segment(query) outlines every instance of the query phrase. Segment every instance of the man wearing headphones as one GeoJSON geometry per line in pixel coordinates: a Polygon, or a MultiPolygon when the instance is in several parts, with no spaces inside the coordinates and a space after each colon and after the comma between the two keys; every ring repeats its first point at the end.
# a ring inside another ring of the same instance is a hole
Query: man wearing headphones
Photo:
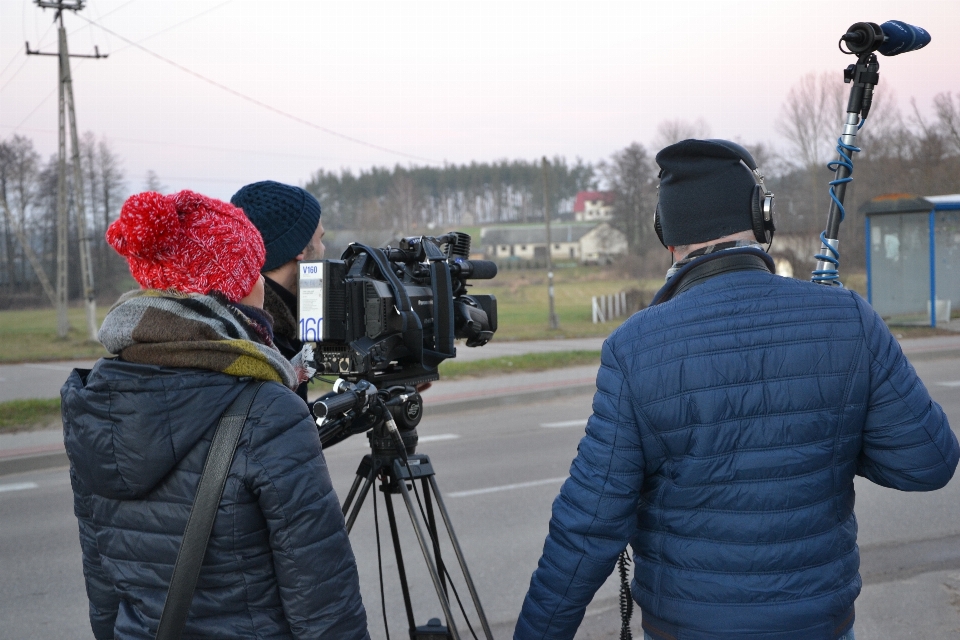
{"type": "Polygon", "coordinates": [[[637,569],[630,589],[641,610],[645,638],[659,640],[853,640],[854,603],[861,586],[854,505],[854,475],[903,491],[931,491],[947,485],[960,459],[960,448],[940,406],[933,402],[886,326],[870,306],[852,291],[777,276],[761,244],[771,241],[774,228],[773,201],[749,152],[725,140],[686,140],[663,149],[655,158],[662,169],[655,228],[676,261],[650,307],[632,316],[604,342],[593,410],[568,478],[555,502],[548,536],[515,630],[515,638],[573,638],[592,596],[610,574],[620,553],[629,542],[637,569]]]}

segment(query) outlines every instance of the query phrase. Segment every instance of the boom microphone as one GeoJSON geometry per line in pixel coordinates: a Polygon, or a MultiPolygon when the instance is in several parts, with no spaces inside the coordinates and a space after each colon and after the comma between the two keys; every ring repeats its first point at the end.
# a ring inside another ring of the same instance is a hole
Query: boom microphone
{"type": "Polygon", "coordinates": [[[876,51],[885,56],[893,56],[923,48],[931,41],[931,36],[926,30],[898,20],[892,20],[879,25],[869,22],[860,22],[850,26],[847,32],[841,38],[841,42],[846,42],[850,53],[859,54],[876,51]]]}
{"type": "Polygon", "coordinates": [[[925,29],[895,20],[882,23],[881,28],[885,37],[884,42],[878,47],[878,52],[886,56],[892,56],[920,49],[927,45],[932,40],[930,35],[925,29]]]}

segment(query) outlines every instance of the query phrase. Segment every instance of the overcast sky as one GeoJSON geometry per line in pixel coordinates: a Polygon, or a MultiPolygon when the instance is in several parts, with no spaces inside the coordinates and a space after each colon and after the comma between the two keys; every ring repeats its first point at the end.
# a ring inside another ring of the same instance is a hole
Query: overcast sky
{"type": "MultiPolygon", "coordinates": [[[[129,190],[141,190],[147,170],[154,170],[169,190],[188,188],[226,199],[244,183],[269,178],[303,185],[314,171],[402,164],[462,163],[559,155],[596,162],[635,141],[650,145],[660,121],[677,118],[707,121],[711,135],[787,147],[777,124],[788,89],[805,73],[831,71],[839,78],[852,57],[839,53],[836,40],[852,22],[898,19],[928,28],[934,40],[925,50],[882,60],[879,92],[893,92],[902,108],[913,98],[928,113],[935,93],[960,90],[960,0],[710,0],[550,1],[481,1],[89,0],[81,14],[65,16],[72,53],[92,53],[95,44],[108,59],[72,61],[79,129],[105,137],[123,160],[129,190]],[[251,99],[244,99],[178,68],[172,62],[251,99]],[[127,43],[134,41],[168,62],[127,43]],[[252,100],[306,122],[297,122],[252,100]],[[83,17],[112,31],[89,25],[83,17]]],[[[24,40],[46,52],[57,50],[51,11],[38,8],[32,0],[0,0],[0,138],[17,133],[31,137],[44,157],[57,152],[56,58],[24,55],[24,40]]]]}

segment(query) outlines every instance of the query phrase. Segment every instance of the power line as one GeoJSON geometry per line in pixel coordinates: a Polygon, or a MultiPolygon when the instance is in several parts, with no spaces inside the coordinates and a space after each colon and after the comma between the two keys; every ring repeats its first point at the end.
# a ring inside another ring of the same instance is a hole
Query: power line
{"type": "MultiPolygon", "coordinates": [[[[213,7],[173,25],[140,40],[137,43],[141,43],[170,31],[203,16],[233,2],[233,0],[227,0],[213,7]]],[[[135,45],[130,44],[115,51],[121,51],[135,45]]]]}
{"type": "MultiPolygon", "coordinates": [[[[150,140],[108,136],[109,141],[114,142],[134,144],[145,144],[179,148],[212,151],[235,154],[243,154],[254,153],[259,156],[275,156],[315,160],[319,159],[317,155],[311,155],[272,151],[252,151],[245,149],[220,147],[209,145],[201,145],[177,143],[166,141],[150,140]]],[[[55,133],[50,129],[28,128],[22,130],[43,133],[55,133]]],[[[0,125],[0,129],[10,129],[17,130],[21,127],[13,127],[5,125],[0,125]]]]}
{"type": "MultiPolygon", "coordinates": [[[[137,42],[143,42],[178,27],[232,2],[234,0],[227,0],[227,1],[187,19],[144,38],[137,42]]],[[[46,96],[40,102],[14,129],[14,133],[42,106],[49,100],[56,91],[56,89],[46,96]]],[[[101,19],[116,12],[137,0],[129,0],[128,2],[102,16],[101,19]]],[[[0,89],[1,90],[11,83],[26,64],[26,57],[24,62],[14,75],[0,89]]],[[[70,35],[90,26],[97,26],[103,29],[99,24],[88,20],[88,24],[70,33],[70,35]]],[[[52,23],[40,39],[41,42],[52,27],[52,23]]],[[[114,53],[129,48],[130,44],[113,52],[114,53]]],[[[16,55],[14,57],[8,67],[16,60],[16,55]]],[[[83,62],[82,60],[77,66],[81,66],[83,62]]],[[[0,72],[1,77],[3,72],[0,72]]]]}
{"type": "MultiPolygon", "coordinates": [[[[5,73],[16,60],[21,53],[19,50],[3,69],[0,73],[0,78],[5,73]]],[[[15,74],[0,89],[5,88],[13,80],[23,67],[23,63],[15,74]]],[[[52,28],[53,24],[52,22],[40,38],[40,43],[43,40],[52,28]]],[[[26,56],[24,56],[24,65],[26,60],[26,56]]]]}
{"type": "Polygon", "coordinates": [[[303,125],[354,143],[384,152],[426,162],[435,165],[439,163],[431,159],[377,145],[336,131],[299,117],[240,92],[192,70],[176,62],[150,50],[99,24],[83,16],[76,15],[80,18],[152,56],[234,96],[303,125]]]}
{"type": "Polygon", "coordinates": [[[26,64],[27,60],[25,56],[23,63],[17,70],[7,81],[1,88],[0,86],[0,91],[6,88],[19,74],[26,64]]]}

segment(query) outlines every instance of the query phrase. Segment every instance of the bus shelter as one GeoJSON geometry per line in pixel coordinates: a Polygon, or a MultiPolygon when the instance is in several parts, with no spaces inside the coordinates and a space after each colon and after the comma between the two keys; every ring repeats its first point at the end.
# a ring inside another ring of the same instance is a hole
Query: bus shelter
{"type": "Polygon", "coordinates": [[[960,194],[922,197],[900,194],[876,197],[860,208],[865,215],[867,288],[868,301],[889,324],[936,326],[950,322],[951,316],[960,316],[960,194]]]}

